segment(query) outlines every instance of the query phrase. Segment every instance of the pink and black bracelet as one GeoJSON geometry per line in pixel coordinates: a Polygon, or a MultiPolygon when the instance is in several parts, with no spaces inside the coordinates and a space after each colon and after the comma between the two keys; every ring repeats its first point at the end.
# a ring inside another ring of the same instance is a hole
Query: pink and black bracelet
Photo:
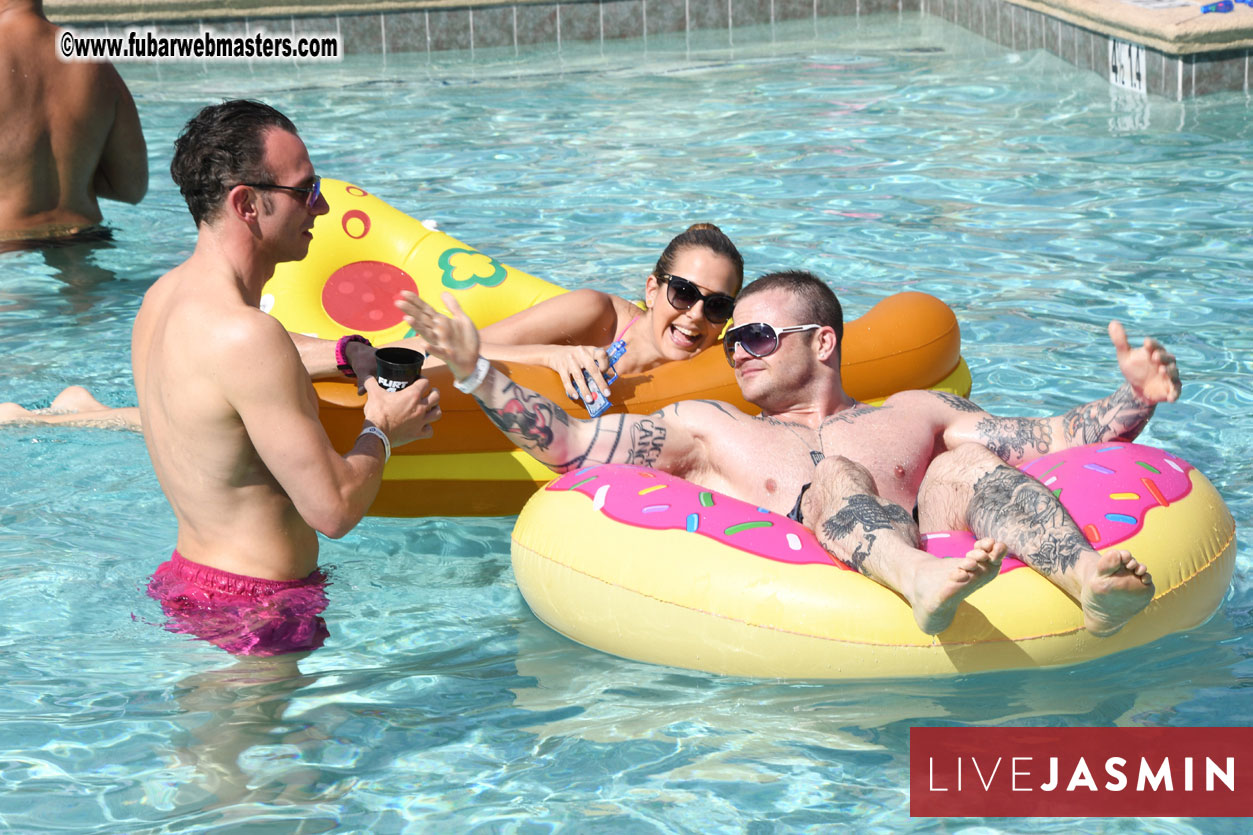
{"type": "Polygon", "coordinates": [[[338,370],[345,376],[354,379],[356,375],[349,362],[346,356],[346,349],[348,344],[354,342],[359,342],[365,344],[366,346],[373,347],[371,342],[363,336],[356,334],[349,334],[339,338],[335,346],[335,359],[338,370]]]}

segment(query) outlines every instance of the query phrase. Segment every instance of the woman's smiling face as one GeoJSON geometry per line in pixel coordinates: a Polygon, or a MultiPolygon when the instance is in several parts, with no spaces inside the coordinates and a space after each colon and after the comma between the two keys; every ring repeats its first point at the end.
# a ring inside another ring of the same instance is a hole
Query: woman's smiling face
{"type": "MultiPolygon", "coordinates": [[[[677,308],[669,302],[669,283],[657,275],[649,275],[646,289],[646,303],[650,311],[651,333],[662,356],[671,361],[689,359],[715,343],[726,322],[710,322],[706,317],[704,300],[685,310],[677,308]]],[[[680,250],[673,259],[671,275],[685,279],[695,285],[703,295],[718,293],[732,296],[737,292],[740,281],[736,267],[730,259],[702,246],[691,246],[680,250]]]]}

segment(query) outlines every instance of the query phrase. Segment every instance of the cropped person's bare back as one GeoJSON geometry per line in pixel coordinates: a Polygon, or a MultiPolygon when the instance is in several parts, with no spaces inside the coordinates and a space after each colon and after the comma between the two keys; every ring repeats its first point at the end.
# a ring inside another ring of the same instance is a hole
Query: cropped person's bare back
{"type": "Polygon", "coordinates": [[[43,18],[38,0],[0,0],[0,141],[0,169],[5,177],[0,193],[0,238],[63,236],[100,223],[102,216],[97,199],[102,197],[136,203],[146,194],[148,176],[145,143],[133,99],[115,68],[106,63],[62,62],[57,53],[58,28],[43,18]]]}

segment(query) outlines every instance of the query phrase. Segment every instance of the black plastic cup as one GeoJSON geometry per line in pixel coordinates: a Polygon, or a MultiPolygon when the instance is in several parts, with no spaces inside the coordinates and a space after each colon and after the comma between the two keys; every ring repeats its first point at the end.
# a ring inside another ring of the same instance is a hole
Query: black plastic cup
{"type": "Polygon", "coordinates": [[[417,351],[400,347],[387,347],[376,350],[377,376],[380,387],[392,392],[402,390],[420,378],[424,355],[417,351]]]}

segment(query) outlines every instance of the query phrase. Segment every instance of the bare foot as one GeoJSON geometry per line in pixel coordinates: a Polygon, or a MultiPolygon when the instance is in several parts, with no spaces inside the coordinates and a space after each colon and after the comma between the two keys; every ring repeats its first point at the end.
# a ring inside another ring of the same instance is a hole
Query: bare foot
{"type": "Polygon", "coordinates": [[[989,538],[977,541],[961,560],[936,560],[915,577],[913,608],[916,621],[921,629],[928,634],[937,635],[951,624],[959,603],[977,589],[994,579],[999,572],[1002,560],[1009,550],[1005,544],[989,538]]]}
{"type": "Polygon", "coordinates": [[[66,388],[53,400],[49,408],[53,412],[65,413],[72,412],[85,412],[103,410],[108,408],[96,399],[88,390],[80,386],[74,385],[66,388]]]}
{"type": "Polygon", "coordinates": [[[1150,603],[1156,590],[1146,567],[1138,563],[1127,550],[1110,550],[1100,556],[1091,575],[1083,585],[1080,596],[1085,628],[1096,637],[1109,637],[1123,627],[1127,621],[1150,603]]]}

